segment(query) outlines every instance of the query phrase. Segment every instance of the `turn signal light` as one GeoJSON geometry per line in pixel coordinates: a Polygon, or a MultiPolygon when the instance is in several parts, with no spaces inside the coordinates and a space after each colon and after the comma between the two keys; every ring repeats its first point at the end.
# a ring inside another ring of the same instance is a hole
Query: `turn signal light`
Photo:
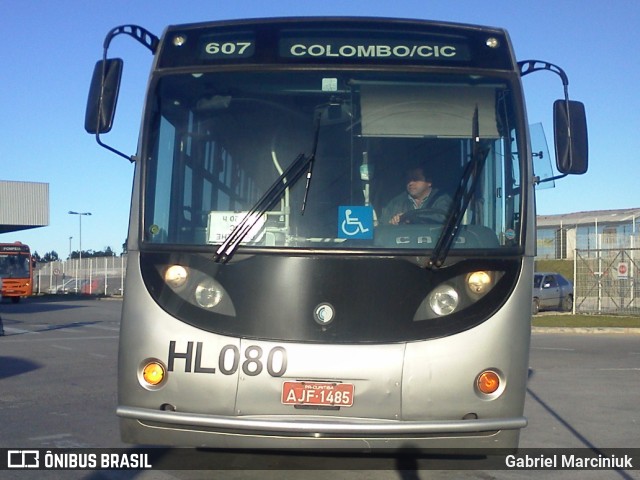
{"type": "Polygon", "coordinates": [[[152,386],[156,386],[160,384],[164,379],[166,374],[164,366],[158,362],[148,362],[144,367],[142,373],[142,378],[148,385],[152,386]]]}
{"type": "Polygon", "coordinates": [[[491,370],[486,370],[480,374],[477,378],[477,387],[480,392],[484,394],[489,395],[495,393],[499,389],[500,385],[500,378],[497,373],[491,370]]]}

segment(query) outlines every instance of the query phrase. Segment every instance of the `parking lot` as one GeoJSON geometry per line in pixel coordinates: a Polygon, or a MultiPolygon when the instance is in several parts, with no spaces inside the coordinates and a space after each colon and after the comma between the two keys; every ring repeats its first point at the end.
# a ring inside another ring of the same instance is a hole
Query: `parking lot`
{"type": "MultiPolygon", "coordinates": [[[[4,321],[5,336],[0,338],[0,417],[3,421],[0,448],[52,448],[131,447],[120,442],[115,413],[117,346],[121,300],[60,299],[56,301],[28,300],[20,304],[1,303],[0,314],[4,321]]],[[[525,413],[530,423],[521,436],[521,447],[558,449],[577,448],[596,450],[611,448],[640,448],[640,407],[640,335],[597,333],[533,333],[525,413]]],[[[305,479],[348,478],[386,479],[477,478],[640,478],[640,471],[551,472],[545,471],[461,470],[470,459],[452,459],[450,463],[419,458],[401,464],[395,459],[360,457],[354,459],[267,455],[243,452],[199,452],[221,472],[213,477],[207,472],[183,471],[135,473],[109,472],[101,474],[86,472],[66,472],[63,478],[139,478],[184,479],[197,478],[297,478],[303,470],[305,479]]],[[[41,471],[14,478],[60,478],[53,473],[41,471]]]]}

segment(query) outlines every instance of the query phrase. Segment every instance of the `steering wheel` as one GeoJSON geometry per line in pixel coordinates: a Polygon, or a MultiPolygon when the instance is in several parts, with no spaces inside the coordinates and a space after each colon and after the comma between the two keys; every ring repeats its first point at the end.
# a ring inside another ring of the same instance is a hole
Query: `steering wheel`
{"type": "Polygon", "coordinates": [[[399,224],[420,224],[443,223],[446,218],[446,212],[440,209],[425,208],[423,209],[417,209],[411,210],[401,215],[399,222],[399,224]]]}

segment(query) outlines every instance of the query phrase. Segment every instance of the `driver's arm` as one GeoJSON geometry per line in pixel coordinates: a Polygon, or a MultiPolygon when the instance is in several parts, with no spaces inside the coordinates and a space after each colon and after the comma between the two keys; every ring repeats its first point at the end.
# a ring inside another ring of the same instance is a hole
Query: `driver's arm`
{"type": "Polygon", "coordinates": [[[383,209],[380,219],[380,225],[392,224],[397,225],[399,221],[399,217],[405,212],[406,206],[404,205],[406,197],[406,193],[403,193],[392,199],[383,209]]]}
{"type": "Polygon", "coordinates": [[[394,225],[398,225],[400,222],[400,218],[401,220],[402,213],[396,213],[388,222],[388,223],[394,225]]]}

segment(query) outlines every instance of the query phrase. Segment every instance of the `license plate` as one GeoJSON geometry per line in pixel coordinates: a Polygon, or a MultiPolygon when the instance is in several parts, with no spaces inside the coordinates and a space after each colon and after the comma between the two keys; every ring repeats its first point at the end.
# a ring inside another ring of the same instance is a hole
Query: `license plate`
{"type": "Polygon", "coordinates": [[[352,406],[354,399],[354,385],[347,383],[319,382],[291,381],[287,381],[283,383],[282,392],[282,403],[286,405],[303,406],[348,407],[352,406]]]}

